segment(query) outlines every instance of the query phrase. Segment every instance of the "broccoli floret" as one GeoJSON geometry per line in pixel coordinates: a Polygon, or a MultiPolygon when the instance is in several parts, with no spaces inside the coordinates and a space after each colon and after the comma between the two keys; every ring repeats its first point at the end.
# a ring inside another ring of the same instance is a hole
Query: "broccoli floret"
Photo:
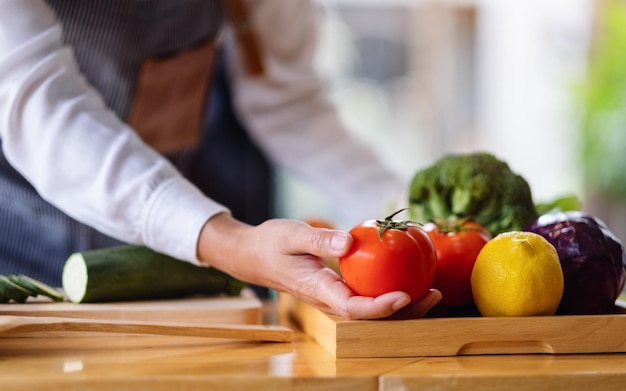
{"type": "Polygon", "coordinates": [[[410,216],[415,222],[425,223],[436,219],[469,218],[484,226],[494,235],[507,231],[520,230],[538,216],[532,198],[530,187],[523,177],[513,172],[507,164],[489,153],[480,152],[469,154],[450,154],[443,157],[430,166],[418,171],[413,178],[409,191],[410,216]]]}

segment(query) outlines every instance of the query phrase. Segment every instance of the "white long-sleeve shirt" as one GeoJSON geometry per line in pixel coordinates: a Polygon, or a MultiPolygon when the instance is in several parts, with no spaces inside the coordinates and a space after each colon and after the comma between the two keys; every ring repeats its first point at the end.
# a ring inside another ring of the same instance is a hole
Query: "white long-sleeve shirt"
{"type": "MultiPolygon", "coordinates": [[[[99,94],[86,81],[79,71],[71,49],[63,45],[61,27],[54,14],[43,0],[0,0],[0,134],[4,155],[16,169],[32,183],[42,197],[72,217],[108,235],[130,243],[144,244],[156,250],[190,262],[197,262],[196,247],[201,228],[210,217],[228,209],[205,196],[178,173],[168,161],[142,142],[133,130],[107,108],[99,94]]],[[[242,70],[229,35],[224,40],[230,54],[229,59],[236,108],[252,136],[274,163],[304,177],[328,193],[339,212],[355,221],[368,217],[380,210],[383,200],[399,191],[403,185],[383,167],[373,153],[353,140],[345,130],[332,106],[326,101],[322,86],[313,69],[312,58],[315,47],[315,6],[304,1],[266,0],[252,4],[253,23],[259,35],[267,73],[261,78],[250,77],[242,70]]]]}

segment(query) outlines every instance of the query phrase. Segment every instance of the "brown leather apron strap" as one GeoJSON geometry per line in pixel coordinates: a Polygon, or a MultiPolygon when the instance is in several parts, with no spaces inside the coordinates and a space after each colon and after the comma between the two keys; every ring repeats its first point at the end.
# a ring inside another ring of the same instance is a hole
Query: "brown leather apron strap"
{"type": "Polygon", "coordinates": [[[258,76],[264,74],[264,65],[261,50],[261,46],[250,19],[250,14],[248,8],[244,0],[224,0],[227,16],[232,27],[235,33],[239,50],[244,63],[245,68],[249,75],[258,76]]]}
{"type": "Polygon", "coordinates": [[[200,139],[202,122],[206,107],[206,103],[215,54],[216,42],[211,40],[201,45],[166,58],[150,59],[143,64],[140,70],[135,93],[127,121],[145,142],[158,151],[165,154],[177,152],[195,146],[200,139]]]}
{"type": "MultiPolygon", "coordinates": [[[[206,100],[213,66],[217,42],[212,40],[201,45],[165,58],[149,59],[141,66],[133,99],[127,121],[145,142],[161,153],[168,154],[194,147],[200,139],[202,122],[207,104],[206,100]]],[[[246,71],[255,77],[265,72],[259,42],[251,24],[247,5],[241,0],[224,0],[228,18],[235,32],[238,47],[242,57],[246,71]]]]}

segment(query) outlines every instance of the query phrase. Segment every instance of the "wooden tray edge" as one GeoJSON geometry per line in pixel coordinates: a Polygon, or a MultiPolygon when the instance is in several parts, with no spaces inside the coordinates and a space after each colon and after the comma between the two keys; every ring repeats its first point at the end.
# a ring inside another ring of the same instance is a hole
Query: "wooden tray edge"
{"type": "Polygon", "coordinates": [[[542,353],[546,354],[626,352],[626,314],[590,315],[564,315],[545,317],[496,318],[473,317],[467,318],[430,318],[410,320],[378,320],[352,321],[324,313],[286,294],[279,294],[280,310],[288,314],[303,331],[336,358],[398,357],[451,356],[461,355],[542,353]]]}

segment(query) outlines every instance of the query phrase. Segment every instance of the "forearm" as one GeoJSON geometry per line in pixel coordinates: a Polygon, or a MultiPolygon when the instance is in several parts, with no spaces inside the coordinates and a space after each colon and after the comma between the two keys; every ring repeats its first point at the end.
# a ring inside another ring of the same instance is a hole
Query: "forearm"
{"type": "Polygon", "coordinates": [[[89,86],[79,72],[71,50],[62,46],[60,25],[43,1],[2,0],[0,18],[0,128],[3,152],[14,167],[33,184],[41,196],[69,215],[109,235],[128,242],[147,245],[155,249],[186,260],[195,261],[197,239],[202,226],[210,216],[225,209],[221,206],[207,199],[178,173],[168,161],[144,144],[137,135],[106,107],[98,93],[89,86]]]}

